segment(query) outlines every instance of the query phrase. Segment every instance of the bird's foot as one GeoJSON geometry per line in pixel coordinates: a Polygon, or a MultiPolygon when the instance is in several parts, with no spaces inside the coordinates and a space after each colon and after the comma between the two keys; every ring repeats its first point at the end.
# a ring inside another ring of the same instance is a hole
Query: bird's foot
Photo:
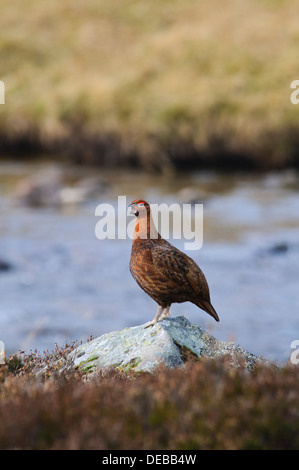
{"type": "Polygon", "coordinates": [[[170,307],[167,307],[160,316],[159,319],[159,321],[163,320],[169,317],[170,315],[170,307]]]}
{"type": "Polygon", "coordinates": [[[158,309],[156,314],[154,318],[150,321],[146,327],[147,328],[151,326],[152,326],[157,323],[157,320],[158,322],[160,318],[162,313],[163,313],[164,308],[162,306],[158,306],[158,309]]]}
{"type": "Polygon", "coordinates": [[[170,306],[164,308],[161,306],[159,306],[158,309],[156,316],[144,327],[146,328],[150,327],[154,325],[158,322],[170,316],[170,306]]]}
{"type": "Polygon", "coordinates": [[[169,313],[164,315],[160,317],[159,321],[167,319],[170,315],[170,311],[169,313]]]}
{"type": "Polygon", "coordinates": [[[152,321],[148,322],[145,326],[145,328],[148,328],[156,324],[157,322],[158,321],[153,319],[152,321]]]}

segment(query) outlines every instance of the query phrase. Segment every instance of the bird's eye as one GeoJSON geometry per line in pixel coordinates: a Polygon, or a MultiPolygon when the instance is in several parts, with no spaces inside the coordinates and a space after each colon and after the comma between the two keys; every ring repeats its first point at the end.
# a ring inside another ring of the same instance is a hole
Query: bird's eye
{"type": "Polygon", "coordinates": [[[138,207],[143,207],[144,205],[143,201],[142,203],[141,201],[139,204],[138,202],[138,207]]]}

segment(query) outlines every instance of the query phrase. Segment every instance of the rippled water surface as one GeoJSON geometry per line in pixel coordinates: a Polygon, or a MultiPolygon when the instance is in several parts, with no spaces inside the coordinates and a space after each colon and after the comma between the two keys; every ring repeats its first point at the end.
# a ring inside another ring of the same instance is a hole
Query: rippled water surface
{"type": "MultiPolygon", "coordinates": [[[[203,247],[199,250],[188,252],[202,268],[209,282],[212,300],[221,320],[219,324],[191,303],[172,305],[172,315],[182,314],[221,340],[235,341],[248,350],[272,360],[285,361],[290,357],[290,343],[299,336],[299,176],[291,171],[269,174],[265,176],[239,175],[227,175],[205,172],[197,172],[176,176],[155,176],[126,171],[119,172],[70,168],[50,165],[8,163],[0,163],[0,338],[5,344],[7,352],[53,349],[55,342],[62,346],[65,342],[80,341],[113,330],[144,323],[152,318],[156,311],[156,304],[140,290],[131,276],[128,267],[132,240],[98,240],[95,235],[96,222],[95,209],[100,203],[111,203],[117,208],[118,195],[126,195],[127,201],[140,196],[151,202],[203,203],[204,213],[203,247]],[[37,191],[34,187],[36,177],[41,183],[37,191]]],[[[184,240],[172,240],[177,247],[184,250],[184,240]]],[[[126,221],[126,215],[121,213],[121,220],[126,221]]]]}

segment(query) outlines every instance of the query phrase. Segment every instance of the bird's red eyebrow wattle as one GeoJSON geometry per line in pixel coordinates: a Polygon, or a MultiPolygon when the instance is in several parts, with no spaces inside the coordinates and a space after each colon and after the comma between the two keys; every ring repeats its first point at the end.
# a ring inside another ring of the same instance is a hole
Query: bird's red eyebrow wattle
{"type": "Polygon", "coordinates": [[[139,199],[135,199],[137,200],[132,201],[131,205],[136,204],[136,205],[141,204],[147,205],[147,202],[145,200],[139,199]]]}

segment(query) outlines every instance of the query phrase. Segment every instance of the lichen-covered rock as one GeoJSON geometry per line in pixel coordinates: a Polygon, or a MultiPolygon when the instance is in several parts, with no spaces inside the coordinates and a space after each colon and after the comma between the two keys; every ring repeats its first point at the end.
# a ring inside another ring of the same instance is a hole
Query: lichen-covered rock
{"type": "Polygon", "coordinates": [[[190,358],[197,360],[202,357],[216,358],[225,355],[233,367],[242,365],[251,371],[259,362],[268,362],[261,357],[248,352],[235,343],[221,342],[196,325],[192,324],[183,316],[166,319],[148,328],[147,324],[105,334],[79,346],[70,353],[69,358],[73,365],[83,371],[93,373],[97,371],[109,368],[113,368],[123,371],[144,371],[153,372],[156,367],[162,364],[169,368],[183,366],[185,361],[190,358]]]}

